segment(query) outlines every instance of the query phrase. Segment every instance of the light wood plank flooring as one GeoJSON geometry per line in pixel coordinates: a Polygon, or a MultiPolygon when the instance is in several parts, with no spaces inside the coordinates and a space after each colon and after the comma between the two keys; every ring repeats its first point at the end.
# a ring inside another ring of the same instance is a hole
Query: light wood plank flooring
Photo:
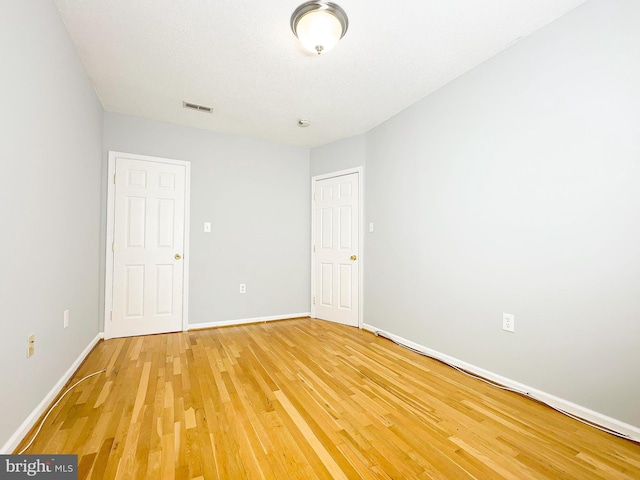
{"type": "Polygon", "coordinates": [[[640,479],[640,445],[597,431],[522,396],[499,390],[367,332],[317,320],[301,319],[234,327],[104,341],[98,344],[71,382],[105,367],[107,372],[87,380],[70,393],[55,410],[28,453],[78,453],[80,478],[107,479],[361,479],[577,479],[640,479]]]}

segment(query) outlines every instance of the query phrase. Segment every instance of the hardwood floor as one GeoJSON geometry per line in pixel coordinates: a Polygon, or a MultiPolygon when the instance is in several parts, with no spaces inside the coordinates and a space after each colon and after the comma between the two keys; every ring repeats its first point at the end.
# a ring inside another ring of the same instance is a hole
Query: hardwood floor
{"type": "Polygon", "coordinates": [[[27,453],[78,453],[80,478],[185,479],[461,479],[640,479],[640,445],[595,430],[524,397],[496,389],[367,332],[317,320],[301,319],[234,327],[104,341],[98,344],[71,382],[105,367],[107,372],[86,380],[62,400],[27,453]]]}

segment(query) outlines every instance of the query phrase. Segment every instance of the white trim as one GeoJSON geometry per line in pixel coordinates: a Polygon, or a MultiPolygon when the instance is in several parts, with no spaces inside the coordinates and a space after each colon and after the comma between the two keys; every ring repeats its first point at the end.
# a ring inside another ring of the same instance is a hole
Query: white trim
{"type": "Polygon", "coordinates": [[[29,415],[4,445],[0,449],[0,454],[12,454],[13,452],[28,433],[40,417],[49,407],[63,388],[76,372],[84,360],[96,345],[103,337],[100,332],[88,345],[43,399],[29,415]]]}
{"type": "Polygon", "coordinates": [[[529,386],[474,365],[434,350],[368,324],[364,324],[363,329],[374,333],[378,332],[404,345],[467,371],[504,386],[517,390],[527,392],[538,400],[595,424],[628,436],[635,441],[640,441],[640,428],[634,426],[574,403],[529,386]]]}
{"type": "Polygon", "coordinates": [[[229,326],[240,325],[254,323],[301,318],[307,318],[310,316],[310,312],[300,313],[283,315],[260,317],[223,321],[192,324],[188,326],[188,330],[195,330],[229,326]]]}
{"type": "Polygon", "coordinates": [[[107,216],[105,250],[105,285],[103,321],[103,330],[105,334],[105,338],[109,338],[107,327],[112,307],[113,265],[113,252],[111,246],[114,240],[115,198],[114,184],[112,180],[115,174],[115,161],[117,157],[125,157],[130,159],[185,166],[185,194],[183,268],[183,299],[182,303],[183,315],[182,328],[184,332],[188,330],[189,269],[190,257],[189,253],[190,233],[190,169],[191,165],[189,161],[179,160],[113,151],[109,151],[107,179],[107,216]]]}
{"type": "Polygon", "coordinates": [[[354,167],[347,169],[329,173],[317,175],[312,177],[312,187],[314,181],[324,180],[326,179],[349,175],[353,173],[362,173],[363,167],[359,166],[360,167],[354,167]]]}
{"type": "Polygon", "coordinates": [[[363,308],[364,302],[364,266],[365,258],[363,244],[364,246],[364,168],[361,166],[315,176],[311,177],[311,243],[310,247],[311,255],[311,282],[310,309],[312,317],[315,317],[315,307],[313,301],[315,293],[315,257],[313,249],[315,238],[315,190],[316,182],[327,179],[351,174],[358,173],[359,207],[359,243],[358,247],[359,265],[359,277],[358,282],[359,288],[358,292],[359,296],[358,301],[358,328],[363,328],[364,316],[363,308]]]}

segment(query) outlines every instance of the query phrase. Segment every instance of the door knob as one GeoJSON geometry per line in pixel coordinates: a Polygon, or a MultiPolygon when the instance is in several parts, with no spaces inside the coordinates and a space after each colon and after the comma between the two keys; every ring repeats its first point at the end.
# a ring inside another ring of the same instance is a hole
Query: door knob
{"type": "Polygon", "coordinates": [[[180,260],[182,258],[180,254],[175,254],[174,258],[177,260],[180,260]]]}
{"type": "Polygon", "coordinates": [[[353,261],[357,260],[357,256],[355,255],[353,255],[350,257],[353,261]]]}

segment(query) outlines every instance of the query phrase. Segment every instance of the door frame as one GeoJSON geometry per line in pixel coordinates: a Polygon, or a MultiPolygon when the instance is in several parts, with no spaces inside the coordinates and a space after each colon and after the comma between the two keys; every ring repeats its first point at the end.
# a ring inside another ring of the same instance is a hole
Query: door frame
{"type": "Polygon", "coordinates": [[[311,318],[315,317],[316,308],[313,302],[316,284],[315,277],[315,253],[313,249],[316,231],[315,222],[315,195],[317,182],[323,180],[357,173],[359,193],[358,198],[359,215],[358,226],[358,251],[359,263],[358,282],[359,286],[358,295],[358,328],[362,330],[364,322],[363,309],[364,285],[363,279],[364,265],[363,243],[364,237],[364,195],[363,178],[364,170],[362,166],[347,169],[314,176],[311,179],[311,242],[310,247],[311,255],[311,287],[310,306],[311,318]]]}
{"type": "Polygon", "coordinates": [[[106,228],[104,252],[105,256],[104,310],[103,315],[103,332],[105,340],[111,338],[108,327],[113,304],[113,284],[114,254],[112,245],[114,241],[115,204],[115,194],[114,181],[116,162],[116,157],[125,157],[134,160],[185,166],[184,242],[183,259],[183,287],[182,310],[182,331],[188,331],[189,268],[190,202],[190,162],[186,161],[114,151],[108,151],[107,181],[107,197],[106,228]]]}

